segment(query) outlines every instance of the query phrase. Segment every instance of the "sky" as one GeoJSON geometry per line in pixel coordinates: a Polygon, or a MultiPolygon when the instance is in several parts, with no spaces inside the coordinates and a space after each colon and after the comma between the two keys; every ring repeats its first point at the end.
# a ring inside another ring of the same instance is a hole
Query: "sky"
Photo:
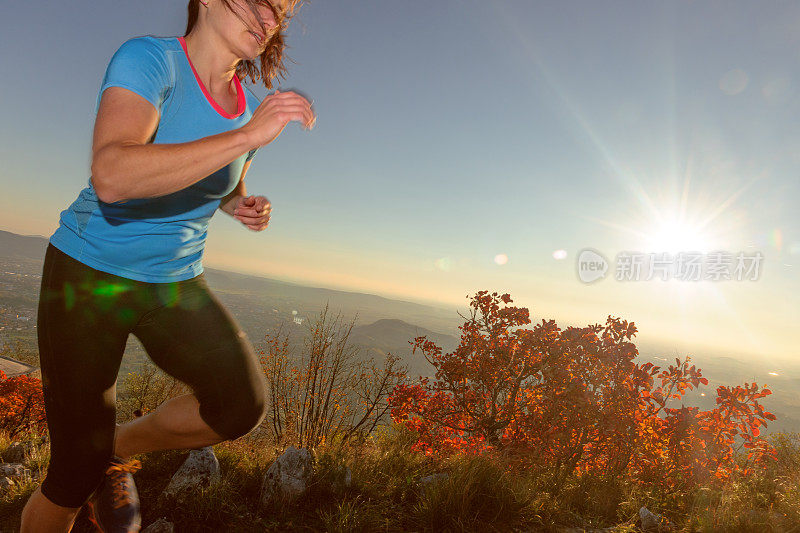
{"type": "MultiPolygon", "coordinates": [[[[276,141],[260,149],[246,179],[248,193],[267,196],[274,207],[269,228],[254,233],[220,211],[211,222],[203,264],[295,282],[466,309],[470,296],[481,290],[510,293],[515,305],[529,307],[533,322],[555,318],[561,325],[603,324],[609,314],[637,323],[638,338],[684,354],[707,349],[782,365],[798,361],[800,302],[800,179],[800,129],[797,125],[800,108],[800,3],[727,1],[622,2],[502,0],[369,1],[306,2],[290,24],[288,75],[278,88],[299,91],[314,99],[318,125],[310,133],[291,123],[276,141]],[[757,275],[742,280],[616,279],[621,254],[671,253],[721,251],[756,258],[757,275]],[[580,276],[578,255],[587,248],[606,258],[607,275],[590,283],[580,276]]],[[[96,93],[111,54],[127,39],[140,35],[179,36],[185,28],[185,1],[100,2],[10,2],[0,20],[0,184],[0,230],[49,237],[57,227],[59,215],[87,184],[96,93]]],[[[260,99],[267,93],[262,85],[252,89],[260,99]]]]}

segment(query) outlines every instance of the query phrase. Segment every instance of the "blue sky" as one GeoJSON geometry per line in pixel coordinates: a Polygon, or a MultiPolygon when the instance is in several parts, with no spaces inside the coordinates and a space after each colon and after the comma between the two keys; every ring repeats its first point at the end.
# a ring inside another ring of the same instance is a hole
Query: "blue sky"
{"type": "MultiPolygon", "coordinates": [[[[305,283],[464,307],[467,295],[483,289],[510,292],[516,303],[530,308],[534,322],[546,317],[577,324],[604,322],[608,313],[637,322],[642,340],[665,340],[670,348],[735,350],[745,355],[787,360],[797,354],[800,275],[798,76],[800,61],[800,4],[789,2],[533,2],[529,0],[408,2],[307,2],[293,21],[289,36],[290,75],[279,87],[299,90],[314,99],[319,121],[311,133],[291,124],[274,143],[260,150],[247,177],[248,192],[269,197],[274,213],[268,230],[254,234],[220,212],[212,221],[204,260],[208,265],[305,283]],[[622,250],[662,252],[665,227],[670,245],[693,244],[697,236],[712,249],[763,253],[762,274],[758,281],[702,282],[658,281],[581,283],[576,274],[576,255],[589,246],[611,259],[622,250]]],[[[121,42],[138,35],[180,36],[185,26],[185,2],[78,2],[12,2],[0,21],[1,110],[0,139],[0,228],[21,233],[49,236],[88,178],[95,97],[108,61],[121,42]]]]}

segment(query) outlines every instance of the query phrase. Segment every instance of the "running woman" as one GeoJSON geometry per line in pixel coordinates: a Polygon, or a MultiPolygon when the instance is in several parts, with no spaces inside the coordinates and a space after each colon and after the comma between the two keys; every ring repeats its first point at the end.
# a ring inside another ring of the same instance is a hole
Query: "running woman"
{"type": "Polygon", "coordinates": [[[22,533],[69,532],[80,507],[90,504],[94,523],[105,533],[140,530],[139,502],[132,475],[141,465],[130,457],[155,450],[199,448],[243,436],[259,425],[265,415],[266,390],[255,351],[239,325],[207,286],[201,262],[210,218],[219,208],[252,231],[262,231],[269,223],[272,208],[266,197],[247,195],[244,178],[257,149],[273,141],[291,120],[310,130],[316,119],[310,103],[298,93],[274,91],[261,102],[239,82],[246,76],[272,90],[272,80],[285,74],[283,59],[285,31],[299,0],[189,0],[187,32],[182,37],[136,37],[123,43],[111,58],[98,94],[90,179],[75,201],[60,214],[60,224],[50,239],[45,255],[38,312],[38,338],[44,395],[51,446],[51,458],[45,479],[28,501],[22,513],[22,533]],[[173,398],[145,416],[120,426],[115,425],[116,379],[129,334],[135,334],[159,368],[190,386],[193,393],[173,398]]]}

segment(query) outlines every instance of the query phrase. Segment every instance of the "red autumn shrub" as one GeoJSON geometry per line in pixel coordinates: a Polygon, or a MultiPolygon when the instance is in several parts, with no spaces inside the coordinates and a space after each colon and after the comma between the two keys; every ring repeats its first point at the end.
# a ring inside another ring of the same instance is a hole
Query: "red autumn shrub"
{"type": "Polygon", "coordinates": [[[631,341],[637,330],[634,324],[609,316],[606,324],[560,330],[552,319],[524,329],[530,322],[528,309],[509,306],[511,295],[480,291],[470,301],[471,315],[461,327],[461,344],[451,353],[445,353],[434,343],[421,336],[412,341],[414,353],[419,349],[436,370],[434,379],[407,380],[395,388],[390,399],[393,419],[416,431],[420,437],[414,447],[427,453],[476,452],[489,448],[524,451],[515,456],[546,469],[559,482],[575,472],[591,472],[610,479],[624,475],[645,483],[657,483],[667,488],[728,479],[733,473],[747,474],[770,458],[775,452],[759,435],[759,427],[776,418],[757,401],[771,392],[754,384],[736,388],[718,387],[717,408],[701,412],[697,407],[672,407],[686,392],[709,382],[694,365],[689,366],[689,357],[663,370],[651,363],[637,364],[638,350],[631,341]],[[750,452],[746,465],[737,464],[735,457],[737,437],[750,452]]]}
{"type": "Polygon", "coordinates": [[[25,375],[8,378],[4,372],[0,370],[0,431],[12,438],[20,434],[31,431],[42,433],[46,430],[46,421],[41,380],[25,375]]]}

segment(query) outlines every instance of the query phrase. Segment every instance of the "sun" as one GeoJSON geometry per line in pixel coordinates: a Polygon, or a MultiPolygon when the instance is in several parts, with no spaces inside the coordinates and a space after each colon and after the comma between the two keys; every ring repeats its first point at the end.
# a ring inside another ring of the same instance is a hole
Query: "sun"
{"type": "Polygon", "coordinates": [[[663,252],[675,253],[680,252],[709,252],[713,244],[711,238],[699,224],[692,224],[686,221],[682,221],[676,218],[661,221],[655,225],[651,231],[646,231],[644,235],[644,245],[647,249],[642,251],[658,253],[663,252]]]}

